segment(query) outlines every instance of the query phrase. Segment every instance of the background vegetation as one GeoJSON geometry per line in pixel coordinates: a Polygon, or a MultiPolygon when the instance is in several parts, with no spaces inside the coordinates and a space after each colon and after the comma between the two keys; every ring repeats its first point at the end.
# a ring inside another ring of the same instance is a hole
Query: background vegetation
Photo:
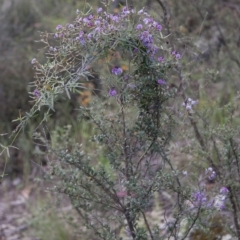
{"type": "MultiPolygon", "coordinates": [[[[205,160],[209,158],[213,161],[211,166],[220,165],[216,168],[222,173],[223,179],[227,179],[224,174],[233,170],[221,169],[221,165],[227,168],[226,160],[231,159],[228,154],[232,154],[236,151],[239,135],[237,126],[239,119],[238,101],[240,58],[238,53],[240,46],[240,4],[236,1],[213,1],[176,0],[166,1],[136,1],[132,0],[130,4],[139,8],[146,6],[152,14],[164,24],[166,33],[170,35],[165,43],[182,55],[181,63],[178,68],[173,71],[172,77],[168,82],[172,89],[178,93],[178,97],[172,107],[180,118],[175,120],[180,128],[176,128],[170,146],[170,155],[180,170],[190,172],[198,168],[197,176],[202,176],[205,169],[209,167],[209,161],[205,160]],[[198,101],[196,119],[192,121],[180,116],[182,111],[180,105],[189,97],[198,101]],[[228,134],[230,139],[234,138],[232,152],[228,152],[225,138],[228,134]],[[198,120],[198,128],[201,133],[202,139],[198,137],[194,142],[190,138],[197,135],[194,122],[198,120]],[[225,124],[231,122],[230,128],[219,129],[220,124],[225,124]],[[207,149],[210,145],[216,143],[216,148],[207,149]]],[[[10,133],[17,125],[12,120],[22,116],[31,108],[28,93],[30,89],[28,84],[33,80],[33,74],[31,60],[36,57],[42,64],[46,61],[43,46],[39,39],[39,31],[54,32],[57,25],[72,22],[75,17],[76,9],[80,9],[84,6],[84,2],[71,0],[67,1],[56,1],[52,0],[40,1],[19,0],[19,1],[1,1],[0,33],[1,37],[0,76],[0,123],[1,133],[10,133]]],[[[28,224],[32,224],[33,228],[29,232],[29,226],[26,231],[20,230],[16,233],[24,234],[26,238],[30,236],[39,235],[40,239],[73,239],[79,234],[74,232],[74,223],[61,219],[60,204],[57,209],[46,208],[49,203],[44,202],[45,193],[38,191],[32,191],[29,187],[36,175],[42,177],[43,172],[49,167],[42,140],[40,138],[37,145],[32,141],[32,131],[41,120],[36,118],[18,138],[15,144],[21,150],[11,149],[11,156],[10,160],[5,153],[0,156],[1,171],[7,175],[2,182],[2,186],[6,186],[0,191],[7,193],[12,190],[14,196],[25,193],[29,201],[25,202],[29,216],[35,215],[35,221],[26,220],[28,224]],[[44,209],[45,216],[39,215],[39,211],[33,210],[35,204],[33,200],[39,198],[38,209],[44,209]],[[55,225],[51,228],[47,228],[49,222],[55,225]],[[8,181],[7,186],[4,181],[8,181]],[[53,227],[56,232],[52,232],[53,227]]],[[[68,122],[72,125],[69,137],[84,144],[91,153],[94,148],[94,144],[89,142],[92,128],[87,121],[77,121],[78,113],[74,110],[80,104],[84,104],[92,98],[91,90],[87,90],[84,94],[72,96],[70,101],[61,102],[45,128],[45,134],[49,135],[48,129],[52,129],[56,126],[52,135],[53,144],[58,145],[62,143],[59,141],[66,132],[65,126],[68,122]]],[[[217,239],[217,235],[225,236],[232,233],[222,228],[223,223],[215,216],[209,220],[209,229],[213,232],[210,238],[197,231],[193,233],[191,239],[217,239]]],[[[114,2],[112,8],[117,13],[121,8],[114,2]]],[[[96,1],[87,1],[96,8],[100,4],[96,1]]],[[[1,136],[1,143],[7,144],[7,136],[1,136]]],[[[207,188],[211,189],[215,182],[207,181],[207,188]]],[[[62,205],[69,206],[68,200],[60,200],[62,205]]],[[[49,202],[59,201],[50,195],[49,202]]],[[[53,183],[45,181],[43,188],[53,183]]],[[[232,191],[238,194],[238,184],[232,191]]],[[[90,233],[85,239],[95,239],[90,233]]],[[[42,184],[38,182],[35,186],[40,189],[42,184]]],[[[1,222],[7,222],[6,218],[2,217],[1,222]]],[[[161,217],[156,219],[152,221],[161,221],[161,217]]],[[[4,228],[1,233],[6,235],[4,228]]],[[[98,160],[105,162],[105,158],[98,160]]],[[[225,181],[225,185],[229,185],[229,182],[225,181]]],[[[11,209],[7,214],[11,215],[11,209]]]]}

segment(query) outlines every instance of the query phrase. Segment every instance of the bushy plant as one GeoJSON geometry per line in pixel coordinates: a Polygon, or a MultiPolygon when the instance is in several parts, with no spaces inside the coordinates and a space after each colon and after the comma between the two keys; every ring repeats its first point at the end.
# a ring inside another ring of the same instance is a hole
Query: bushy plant
{"type": "Polygon", "coordinates": [[[233,116],[235,109],[234,102],[223,107],[229,117],[216,126],[210,124],[211,108],[197,108],[198,101],[187,97],[182,81],[178,88],[170,86],[170,78],[174,76],[174,71],[181,77],[181,54],[167,43],[168,22],[160,23],[154,19],[143,9],[139,10],[126,6],[117,14],[108,13],[108,3],[104,9],[98,8],[96,13],[90,8],[84,12],[77,10],[77,18],[73,23],[56,26],[56,33],[41,33],[41,42],[45,43],[48,61],[42,65],[34,58],[32,62],[35,72],[35,81],[31,83],[33,107],[29,113],[22,117],[16,133],[25,127],[29,120],[41,111],[45,113],[43,121],[47,121],[49,114],[55,110],[55,103],[71,97],[73,93],[78,93],[84,91],[90,78],[97,74],[101,93],[96,95],[89,104],[78,109],[81,121],[85,121],[93,128],[94,134],[88,138],[92,142],[91,151],[84,145],[71,138],[71,127],[69,126],[61,133],[53,132],[51,141],[46,141],[49,151],[53,156],[49,164],[51,168],[51,176],[62,180],[53,190],[67,195],[89,229],[100,239],[185,239],[191,236],[198,236],[197,228],[202,230],[214,240],[228,232],[240,238],[238,208],[238,185],[231,178],[230,173],[239,178],[238,167],[238,133],[233,116]],[[186,143],[182,150],[193,156],[188,171],[172,160],[169,147],[173,137],[186,143]],[[221,220],[221,211],[226,209],[228,195],[233,221],[228,220],[229,229],[223,227],[224,223],[219,221],[219,231],[212,231],[217,215],[221,220]],[[152,213],[155,209],[162,217],[162,224],[152,219],[152,213]],[[170,205],[158,204],[164,195],[170,205]],[[58,41],[58,45],[50,45],[53,38],[58,41]],[[179,103],[178,95],[183,96],[183,103],[179,103]]]}

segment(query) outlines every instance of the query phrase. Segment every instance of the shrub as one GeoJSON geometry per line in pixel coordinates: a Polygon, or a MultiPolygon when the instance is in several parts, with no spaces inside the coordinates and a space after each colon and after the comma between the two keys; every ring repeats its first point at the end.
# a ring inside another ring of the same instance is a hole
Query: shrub
{"type": "Polygon", "coordinates": [[[94,134],[88,138],[92,143],[91,150],[71,138],[71,127],[69,126],[61,133],[54,132],[50,143],[46,142],[50,153],[55,156],[50,163],[52,176],[61,179],[61,183],[56,186],[54,190],[67,195],[89,229],[101,239],[120,239],[128,236],[132,239],[185,239],[189,236],[199,236],[198,228],[207,232],[211,231],[210,238],[215,239],[230,231],[239,238],[238,199],[238,184],[232,181],[230,173],[239,178],[238,167],[238,134],[233,116],[236,108],[234,101],[219,109],[225,111],[229,117],[216,126],[210,124],[212,108],[197,108],[198,101],[188,98],[181,82],[178,89],[170,85],[170,79],[176,70],[181,79],[181,54],[166,43],[165,28],[143,9],[138,11],[126,5],[118,14],[112,14],[98,7],[96,14],[90,9],[86,12],[77,11],[76,21],[65,25],[57,25],[55,34],[41,33],[41,40],[46,46],[48,61],[42,65],[34,58],[32,62],[35,72],[35,81],[31,83],[32,90],[31,95],[33,106],[30,112],[22,118],[16,132],[24,128],[31,118],[41,111],[45,113],[43,121],[47,120],[50,112],[55,110],[55,103],[64,97],[71,98],[71,93],[84,91],[85,82],[97,72],[102,82],[101,96],[96,95],[92,102],[79,108],[80,118],[94,128],[94,134]],[[186,145],[181,149],[201,161],[192,160],[192,166],[187,168],[193,172],[182,169],[171,159],[169,146],[173,137],[180,140],[186,139],[186,145]],[[234,229],[230,227],[233,221],[229,220],[229,229],[223,227],[224,223],[223,219],[219,219],[217,231],[213,231],[214,222],[219,211],[226,209],[229,196],[230,210],[233,216],[234,229]],[[158,209],[158,197],[167,196],[170,203],[168,209],[163,204],[161,210],[158,209]],[[157,209],[163,217],[163,225],[153,220],[152,212],[157,209]],[[180,91],[184,100],[181,107],[178,98],[180,91]],[[50,45],[53,38],[58,41],[58,45],[50,45]],[[175,111],[175,104],[181,111],[175,111]]]}

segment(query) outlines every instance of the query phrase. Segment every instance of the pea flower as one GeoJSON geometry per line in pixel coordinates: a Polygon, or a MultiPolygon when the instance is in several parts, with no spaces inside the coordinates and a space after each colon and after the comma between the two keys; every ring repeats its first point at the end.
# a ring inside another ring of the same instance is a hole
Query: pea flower
{"type": "Polygon", "coordinates": [[[200,204],[206,203],[207,199],[205,194],[206,193],[202,192],[199,191],[195,193],[193,197],[194,199],[194,201],[197,205],[200,204]]]}
{"type": "Polygon", "coordinates": [[[112,70],[112,74],[117,75],[123,74],[121,73],[123,72],[122,68],[118,67],[114,67],[112,70]]]}
{"type": "Polygon", "coordinates": [[[172,55],[175,56],[175,57],[178,61],[181,57],[181,54],[175,51],[172,51],[172,55]]]}
{"type": "Polygon", "coordinates": [[[115,89],[110,89],[109,92],[109,96],[114,97],[112,96],[116,96],[117,92],[115,89]]]}
{"type": "Polygon", "coordinates": [[[139,30],[143,28],[142,24],[138,24],[136,27],[137,30],[139,30]]]}
{"type": "Polygon", "coordinates": [[[37,62],[36,58],[34,58],[31,60],[31,64],[36,64],[37,62]]]}
{"type": "Polygon", "coordinates": [[[157,30],[160,31],[162,30],[162,26],[159,24],[157,24],[156,27],[157,30]]]}
{"type": "Polygon", "coordinates": [[[115,15],[111,15],[110,18],[111,16],[111,20],[115,22],[119,22],[119,17],[115,15]]]}
{"type": "Polygon", "coordinates": [[[153,42],[152,34],[151,34],[147,31],[145,31],[140,34],[140,39],[143,43],[144,45],[150,47],[153,42]]]}
{"type": "Polygon", "coordinates": [[[182,56],[178,53],[175,55],[176,59],[180,59],[181,57],[182,56]]]}
{"type": "Polygon", "coordinates": [[[74,25],[73,24],[69,24],[68,27],[70,29],[74,28],[74,25]]]}
{"type": "Polygon", "coordinates": [[[211,181],[215,179],[216,175],[216,173],[213,169],[212,167],[208,167],[210,168],[206,169],[206,174],[208,175],[208,179],[211,181]]]}
{"type": "Polygon", "coordinates": [[[98,13],[102,12],[103,9],[102,8],[98,8],[97,10],[97,14],[100,14],[98,13]]]}
{"type": "Polygon", "coordinates": [[[159,78],[157,82],[159,83],[157,84],[163,85],[167,84],[166,83],[164,80],[160,79],[159,78]]]}
{"type": "Polygon", "coordinates": [[[195,100],[195,101],[190,98],[189,98],[184,102],[183,101],[182,106],[186,108],[187,111],[191,111],[192,110],[192,106],[193,106],[197,104],[198,104],[198,100],[195,100]]]}
{"type": "Polygon", "coordinates": [[[220,190],[220,194],[225,195],[227,195],[229,191],[226,187],[222,187],[220,190]]]}
{"type": "Polygon", "coordinates": [[[153,22],[153,19],[151,18],[144,18],[143,21],[146,25],[153,22]]]}
{"type": "Polygon", "coordinates": [[[41,95],[40,93],[36,88],[33,93],[38,99],[41,95]]]}
{"type": "Polygon", "coordinates": [[[62,28],[62,24],[61,26],[60,24],[56,26],[56,29],[57,31],[61,29],[62,28]]]}

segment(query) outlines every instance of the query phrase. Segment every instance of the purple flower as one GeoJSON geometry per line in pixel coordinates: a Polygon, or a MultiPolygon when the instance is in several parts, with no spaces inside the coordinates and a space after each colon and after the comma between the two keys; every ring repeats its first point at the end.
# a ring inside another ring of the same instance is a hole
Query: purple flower
{"type": "Polygon", "coordinates": [[[122,10],[122,14],[123,13],[127,15],[131,13],[130,12],[126,6],[124,6],[122,10]]]}
{"type": "Polygon", "coordinates": [[[79,32],[79,36],[81,39],[84,35],[84,32],[82,31],[79,32]]]}
{"type": "Polygon", "coordinates": [[[143,43],[145,46],[150,47],[153,42],[152,35],[147,31],[145,31],[140,34],[140,39],[143,43]]]}
{"type": "Polygon", "coordinates": [[[163,60],[163,57],[159,57],[157,60],[160,62],[164,61],[163,60]]]}
{"type": "MultiPolygon", "coordinates": [[[[184,100],[186,101],[182,103],[182,106],[186,108],[187,111],[192,111],[192,106],[196,105],[197,103],[198,105],[198,100],[195,100],[195,101],[190,98],[186,99],[188,100],[184,100]]],[[[216,173],[214,172],[212,168],[208,168],[207,170],[206,168],[206,174],[210,174],[208,173],[212,174],[212,177],[215,177],[216,173]]]]}
{"type": "Polygon", "coordinates": [[[41,95],[40,93],[36,88],[33,93],[38,99],[41,95]]]}
{"type": "Polygon", "coordinates": [[[119,22],[119,17],[115,15],[111,15],[111,17],[110,17],[112,21],[117,22],[119,22]]]}
{"type": "Polygon", "coordinates": [[[85,41],[84,38],[80,38],[80,43],[83,45],[85,45],[85,41]]]}
{"type": "Polygon", "coordinates": [[[31,64],[36,64],[37,62],[36,58],[34,58],[31,60],[31,64]]]}
{"type": "Polygon", "coordinates": [[[218,209],[216,210],[223,210],[225,207],[226,196],[222,195],[219,195],[215,196],[213,204],[214,207],[218,209]]]}
{"type": "Polygon", "coordinates": [[[151,18],[144,18],[143,21],[145,24],[148,24],[153,22],[153,19],[151,18]]]}
{"type": "Polygon", "coordinates": [[[136,27],[137,30],[139,30],[143,28],[142,24],[138,24],[136,27]]]}
{"type": "Polygon", "coordinates": [[[158,22],[154,21],[153,20],[152,26],[155,27],[157,26],[158,22]]]}
{"type": "Polygon", "coordinates": [[[89,21],[90,20],[94,17],[93,16],[91,13],[88,17],[89,21]]]}
{"type": "Polygon", "coordinates": [[[220,190],[220,194],[225,195],[227,195],[229,191],[226,187],[222,187],[220,190]]]}
{"type": "Polygon", "coordinates": [[[94,31],[96,33],[99,35],[100,35],[103,30],[101,27],[96,27],[94,31]]]}
{"type": "Polygon", "coordinates": [[[181,57],[182,56],[178,53],[175,55],[176,59],[180,59],[181,57]]]}
{"type": "Polygon", "coordinates": [[[89,19],[85,17],[86,18],[83,18],[84,25],[85,23],[86,25],[90,23],[90,20],[89,19]]]}
{"type": "Polygon", "coordinates": [[[98,8],[97,10],[97,14],[100,14],[98,13],[102,12],[103,9],[102,8],[98,8]]]}
{"type": "Polygon", "coordinates": [[[214,180],[216,176],[216,172],[214,171],[213,171],[208,178],[210,179],[208,180],[214,180]]]}
{"type": "Polygon", "coordinates": [[[94,23],[93,25],[93,22],[90,21],[88,24],[89,27],[93,27],[94,23]]]}
{"type": "Polygon", "coordinates": [[[203,193],[199,191],[195,193],[194,196],[194,200],[196,203],[197,204],[201,204],[206,202],[207,200],[206,195],[203,193]]]}
{"type": "Polygon", "coordinates": [[[73,24],[69,24],[68,27],[69,29],[74,28],[74,25],[73,24]]]}
{"type": "Polygon", "coordinates": [[[61,29],[62,27],[62,25],[58,24],[60,25],[57,25],[56,29],[57,31],[61,29]]]}
{"type": "Polygon", "coordinates": [[[135,53],[138,53],[139,50],[136,48],[132,51],[135,53]]]}
{"type": "Polygon", "coordinates": [[[115,89],[110,89],[109,92],[109,96],[113,96],[111,97],[116,96],[117,92],[115,89]]]}
{"type": "Polygon", "coordinates": [[[101,21],[97,19],[97,21],[96,19],[94,23],[96,26],[100,26],[101,22],[101,21]]]}
{"type": "Polygon", "coordinates": [[[121,73],[123,72],[122,68],[118,67],[114,67],[112,70],[112,74],[117,75],[123,74],[121,73]]]}
{"type": "MultiPolygon", "coordinates": [[[[216,172],[214,171],[212,167],[208,167],[210,168],[206,169],[206,171],[205,171],[208,176],[208,178],[210,181],[214,180],[216,176],[216,172]]],[[[189,101],[188,99],[188,103],[191,103],[193,105],[191,98],[189,101]]]]}
{"type": "Polygon", "coordinates": [[[89,33],[87,36],[88,39],[91,40],[93,36],[92,33],[89,33]]]}
{"type": "Polygon", "coordinates": [[[162,26],[159,24],[157,24],[156,27],[157,30],[160,31],[162,30],[162,26]]]}
{"type": "Polygon", "coordinates": [[[157,82],[159,83],[157,84],[163,85],[167,84],[166,83],[164,80],[160,79],[159,78],[157,82]]]}
{"type": "Polygon", "coordinates": [[[171,55],[172,53],[172,55],[176,55],[176,51],[172,51],[171,55]]]}
{"type": "Polygon", "coordinates": [[[85,45],[85,39],[82,37],[76,37],[76,40],[80,42],[82,44],[80,45],[85,45]]]}
{"type": "Polygon", "coordinates": [[[147,54],[148,52],[151,56],[152,57],[156,54],[157,50],[157,48],[149,43],[146,45],[148,47],[147,54]]]}

